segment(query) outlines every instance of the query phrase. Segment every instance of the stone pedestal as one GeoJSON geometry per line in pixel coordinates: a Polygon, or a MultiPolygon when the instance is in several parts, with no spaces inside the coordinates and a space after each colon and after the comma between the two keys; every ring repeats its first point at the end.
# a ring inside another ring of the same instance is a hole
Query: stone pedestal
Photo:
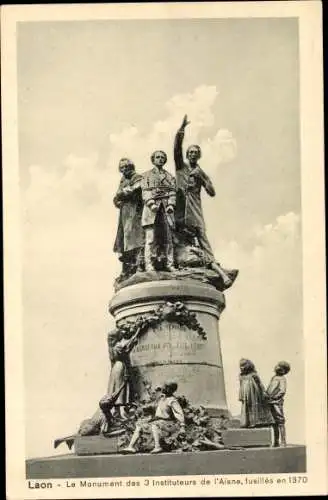
{"type": "Polygon", "coordinates": [[[26,461],[26,479],[85,478],[108,478],[127,477],[196,475],[200,477],[204,475],[233,474],[265,474],[306,473],[306,451],[305,446],[290,445],[285,448],[249,448],[242,450],[225,450],[194,453],[190,452],[182,453],[170,453],[154,455],[144,454],[130,456],[126,455],[107,455],[77,456],[73,454],[53,457],[30,459],[26,461]]]}
{"type": "Polygon", "coordinates": [[[271,428],[269,427],[267,428],[249,428],[251,429],[243,428],[239,429],[235,428],[224,430],[222,433],[222,439],[224,444],[227,448],[236,446],[246,448],[271,446],[272,439],[271,434],[271,428]]]}
{"type": "Polygon", "coordinates": [[[124,320],[133,320],[139,316],[151,313],[160,305],[170,302],[182,301],[190,312],[196,313],[197,319],[206,332],[207,340],[203,339],[197,332],[173,322],[165,321],[158,325],[149,329],[140,337],[138,345],[134,348],[131,354],[131,359],[135,389],[139,396],[143,397],[143,389],[142,380],[150,381],[154,388],[162,385],[166,380],[176,381],[178,385],[178,394],[186,396],[194,405],[203,405],[208,411],[211,416],[228,415],[218,325],[219,317],[225,306],[225,299],[223,293],[219,292],[211,286],[190,280],[166,280],[141,283],[123,288],[115,294],[109,306],[110,311],[119,325],[124,320]]]}
{"type": "MultiPolygon", "coordinates": [[[[223,443],[226,449],[233,448],[242,448],[271,447],[271,428],[255,428],[253,429],[229,429],[222,431],[222,437],[223,443]]],[[[108,437],[101,435],[96,436],[79,436],[75,439],[74,446],[75,453],[79,456],[103,454],[114,454],[121,453],[118,436],[108,437]]]]}
{"type": "Polygon", "coordinates": [[[76,455],[81,456],[87,455],[110,454],[114,454],[119,453],[119,437],[106,437],[102,435],[98,435],[96,436],[79,436],[75,439],[74,446],[74,450],[76,455]]]}

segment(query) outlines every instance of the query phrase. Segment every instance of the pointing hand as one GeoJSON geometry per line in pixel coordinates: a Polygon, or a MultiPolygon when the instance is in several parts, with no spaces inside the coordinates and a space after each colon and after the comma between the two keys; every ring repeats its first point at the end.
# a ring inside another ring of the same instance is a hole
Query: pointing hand
{"type": "Polygon", "coordinates": [[[188,121],[188,118],[186,114],[183,119],[182,126],[181,124],[181,129],[185,129],[186,126],[190,124],[190,121],[188,121]]]}

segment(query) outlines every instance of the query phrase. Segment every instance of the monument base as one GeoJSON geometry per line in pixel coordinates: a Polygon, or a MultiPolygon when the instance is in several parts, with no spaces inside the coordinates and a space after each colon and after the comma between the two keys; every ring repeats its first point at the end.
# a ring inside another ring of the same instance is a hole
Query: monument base
{"type": "Polygon", "coordinates": [[[74,454],[45,458],[27,459],[26,464],[26,479],[88,478],[160,476],[195,475],[252,474],[299,473],[306,473],[306,448],[302,445],[290,445],[284,448],[249,448],[241,450],[230,450],[210,451],[194,453],[165,453],[157,455],[145,454],[131,455],[114,455],[78,456],[74,454]]]}
{"type": "Polygon", "coordinates": [[[222,439],[224,444],[227,448],[232,447],[244,447],[242,448],[256,447],[271,446],[272,438],[272,433],[271,428],[253,428],[249,429],[245,428],[233,428],[222,431],[222,439]]]}
{"type": "Polygon", "coordinates": [[[119,441],[118,437],[105,437],[101,435],[95,436],[79,436],[75,439],[74,444],[74,450],[76,455],[80,456],[91,455],[95,455],[114,454],[119,453],[119,441]]]}
{"type": "MultiPolygon", "coordinates": [[[[270,428],[262,428],[260,429],[229,429],[222,431],[222,439],[226,448],[230,448],[239,447],[239,448],[270,447],[272,438],[270,428]]],[[[105,437],[101,435],[95,436],[80,436],[75,439],[74,448],[76,455],[80,456],[113,454],[120,453],[119,446],[119,441],[118,437],[105,437]]]]}

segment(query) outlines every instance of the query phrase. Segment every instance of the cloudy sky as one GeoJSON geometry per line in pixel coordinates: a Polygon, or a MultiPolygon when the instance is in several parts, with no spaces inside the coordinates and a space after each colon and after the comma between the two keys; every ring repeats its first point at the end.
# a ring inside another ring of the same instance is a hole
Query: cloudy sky
{"type": "Polygon", "coordinates": [[[21,23],[18,30],[18,113],[20,176],[23,212],[24,264],[23,288],[27,437],[28,456],[52,455],[52,438],[74,431],[81,420],[93,412],[106,386],[108,371],[105,337],[112,321],[107,312],[107,305],[113,293],[113,279],[120,270],[112,249],[118,215],[111,201],[118,183],[117,163],[121,156],[132,157],[141,173],[150,167],[150,153],[156,148],[166,149],[169,157],[168,168],[173,172],[172,145],[175,132],[186,112],[192,123],[186,135],[186,144],[197,141],[203,148],[202,167],[209,173],[216,187],[216,199],[203,198],[209,236],[215,248],[218,260],[228,267],[240,268],[240,275],[234,287],[227,292],[227,306],[220,323],[221,337],[228,401],[233,414],[238,413],[238,361],[241,356],[253,359],[264,381],[269,381],[274,363],[282,357],[292,363],[286,407],[291,441],[304,442],[303,419],[302,293],[301,277],[298,40],[297,20],[287,19],[164,20],[21,23]]]}

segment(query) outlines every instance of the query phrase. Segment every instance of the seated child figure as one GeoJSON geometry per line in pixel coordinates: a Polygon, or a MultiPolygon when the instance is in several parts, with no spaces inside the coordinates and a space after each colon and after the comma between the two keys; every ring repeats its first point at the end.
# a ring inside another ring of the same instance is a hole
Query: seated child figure
{"type": "Polygon", "coordinates": [[[285,361],[281,361],[274,367],[275,374],[272,378],[267,389],[268,402],[274,422],[273,426],[274,436],[274,446],[279,447],[279,437],[280,437],[280,446],[286,446],[286,435],[285,424],[284,407],[283,409],[285,395],[287,387],[287,383],[285,375],[290,372],[290,364],[285,361]]]}
{"type": "Polygon", "coordinates": [[[159,453],[163,451],[160,443],[161,437],[166,437],[178,430],[184,431],[185,423],[184,413],[174,394],[179,386],[174,382],[166,382],[162,388],[161,394],[157,402],[155,416],[147,415],[138,420],[136,427],[128,447],[122,451],[126,453],[136,453],[136,450],[135,446],[139,438],[142,431],[147,429],[150,425],[151,430],[154,440],[155,445],[151,453],[159,453]]]}

